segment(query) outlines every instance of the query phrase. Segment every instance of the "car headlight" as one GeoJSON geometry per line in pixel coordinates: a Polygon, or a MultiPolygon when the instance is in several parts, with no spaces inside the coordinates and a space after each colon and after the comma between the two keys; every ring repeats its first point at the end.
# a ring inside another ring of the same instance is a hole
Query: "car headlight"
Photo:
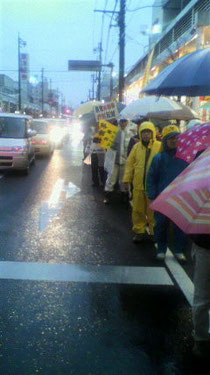
{"type": "Polygon", "coordinates": [[[63,131],[61,129],[57,128],[56,128],[54,129],[53,129],[50,135],[50,139],[54,142],[58,142],[62,139],[63,135],[63,131]]]}

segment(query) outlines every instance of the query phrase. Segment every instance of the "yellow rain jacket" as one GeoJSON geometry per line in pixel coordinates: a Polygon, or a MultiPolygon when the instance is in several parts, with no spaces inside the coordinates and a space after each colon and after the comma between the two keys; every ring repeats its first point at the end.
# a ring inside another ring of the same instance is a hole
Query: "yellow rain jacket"
{"type": "Polygon", "coordinates": [[[134,189],[139,190],[145,190],[144,181],[146,181],[146,177],[153,158],[160,150],[161,146],[161,142],[156,140],[156,131],[155,126],[150,122],[146,121],[141,124],[139,131],[140,142],[137,143],[133,148],[126,162],[126,166],[124,175],[123,180],[124,183],[133,183],[134,189]],[[141,132],[146,129],[151,130],[153,134],[152,138],[148,146],[151,151],[146,165],[145,167],[146,155],[146,147],[142,143],[141,132]]]}

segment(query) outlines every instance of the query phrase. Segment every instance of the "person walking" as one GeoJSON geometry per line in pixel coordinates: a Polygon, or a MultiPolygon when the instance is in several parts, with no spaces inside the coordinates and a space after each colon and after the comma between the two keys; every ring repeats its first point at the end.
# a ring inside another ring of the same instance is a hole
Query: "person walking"
{"type": "MultiPolygon", "coordinates": [[[[104,148],[103,148],[99,146],[100,140],[100,139],[97,134],[97,133],[93,136],[92,142],[90,146],[91,161],[92,181],[92,185],[93,187],[97,187],[101,185],[105,186],[106,179],[107,175],[106,171],[104,169],[105,152],[104,148]]],[[[96,132],[98,131],[98,125],[95,129],[96,132]]]]}
{"type": "Polygon", "coordinates": [[[117,134],[116,138],[112,147],[112,149],[116,151],[116,155],[115,160],[114,167],[111,173],[108,173],[108,174],[105,186],[105,195],[104,202],[105,204],[109,203],[115,184],[118,182],[121,193],[125,193],[124,183],[123,185],[122,181],[123,175],[124,175],[125,165],[127,157],[127,145],[128,141],[127,139],[126,128],[128,124],[128,120],[126,119],[120,119],[119,122],[119,128],[120,128],[117,134]]]}
{"type": "MultiPolygon", "coordinates": [[[[179,128],[174,125],[170,125],[163,128],[162,137],[162,151],[157,154],[154,158],[149,169],[147,179],[146,187],[148,199],[152,202],[189,164],[181,159],[176,158],[177,143],[180,132],[179,128]]],[[[155,210],[155,240],[157,243],[157,254],[156,258],[159,260],[164,260],[167,249],[168,237],[168,233],[170,222],[168,218],[155,210]]],[[[187,236],[173,223],[175,234],[175,255],[178,260],[185,261],[186,259],[183,253],[187,244],[187,236]]]]}
{"type": "Polygon", "coordinates": [[[128,157],[134,145],[138,142],[139,142],[140,138],[139,137],[139,131],[140,125],[144,122],[149,120],[145,118],[140,118],[132,121],[135,123],[136,123],[137,127],[137,131],[135,135],[131,137],[128,145],[127,151],[127,155],[128,157]]]}
{"type": "Polygon", "coordinates": [[[154,218],[153,211],[149,207],[149,203],[146,195],[145,186],[146,178],[148,170],[153,158],[159,151],[161,146],[160,142],[156,140],[156,133],[154,124],[148,121],[144,121],[140,126],[139,131],[139,141],[133,148],[127,160],[123,181],[126,189],[128,190],[130,185],[133,184],[133,196],[132,200],[133,204],[132,213],[132,229],[134,233],[133,242],[136,243],[142,242],[144,240],[149,238],[146,230],[147,224],[149,227],[150,239],[153,239],[154,231],[154,218]]]}
{"type": "Polygon", "coordinates": [[[209,358],[210,354],[210,234],[195,234],[190,236],[193,242],[192,253],[194,260],[195,258],[194,278],[193,276],[194,288],[194,295],[192,311],[193,318],[194,334],[194,342],[193,353],[198,357],[204,357],[209,358]]]}

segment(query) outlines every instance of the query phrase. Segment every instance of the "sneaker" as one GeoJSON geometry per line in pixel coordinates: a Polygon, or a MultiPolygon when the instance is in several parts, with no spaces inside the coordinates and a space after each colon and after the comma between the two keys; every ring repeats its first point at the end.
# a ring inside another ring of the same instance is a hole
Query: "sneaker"
{"type": "Polygon", "coordinates": [[[145,237],[145,233],[141,233],[139,234],[135,234],[133,238],[133,242],[135,243],[139,243],[145,240],[146,236],[145,237]]]}
{"type": "Polygon", "coordinates": [[[111,194],[110,192],[105,192],[105,196],[103,202],[104,204],[108,204],[110,202],[111,194]]]}
{"type": "Polygon", "coordinates": [[[159,260],[164,260],[165,258],[165,253],[159,253],[156,255],[156,259],[159,260]]]}
{"type": "Polygon", "coordinates": [[[182,262],[186,262],[186,258],[184,254],[182,253],[178,253],[173,255],[177,258],[176,259],[182,262]]]}

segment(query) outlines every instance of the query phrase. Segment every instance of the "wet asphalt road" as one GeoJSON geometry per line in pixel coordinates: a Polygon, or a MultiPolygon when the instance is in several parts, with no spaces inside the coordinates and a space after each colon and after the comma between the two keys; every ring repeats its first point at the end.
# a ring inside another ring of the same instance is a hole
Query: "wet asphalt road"
{"type": "MultiPolygon", "coordinates": [[[[191,306],[170,267],[154,260],[155,248],[149,242],[137,246],[132,243],[132,234],[130,230],[130,209],[121,203],[118,196],[112,205],[104,206],[102,189],[91,187],[90,167],[82,164],[81,145],[76,146],[70,141],[63,149],[55,151],[51,159],[39,158],[28,177],[17,173],[4,173],[0,181],[0,206],[1,210],[0,233],[0,289],[1,297],[0,320],[0,375],[7,375],[152,375],[175,375],[201,373],[201,364],[193,359],[191,352],[193,342],[192,335],[191,306]]],[[[188,264],[180,267],[191,283],[193,267],[189,251],[187,252],[188,264]]]]}

